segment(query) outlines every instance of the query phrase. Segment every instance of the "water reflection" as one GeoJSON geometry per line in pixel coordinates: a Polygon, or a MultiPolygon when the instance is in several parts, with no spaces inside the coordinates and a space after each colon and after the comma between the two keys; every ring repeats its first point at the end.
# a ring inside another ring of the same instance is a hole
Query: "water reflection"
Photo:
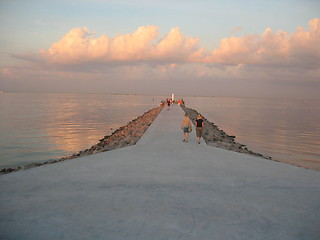
{"type": "MultiPolygon", "coordinates": [[[[109,134],[119,127],[125,124],[158,104],[165,97],[91,94],[20,94],[7,93],[0,95],[0,168],[11,166],[23,165],[37,161],[42,161],[71,154],[87,148],[96,143],[104,136],[109,134]]],[[[249,149],[271,156],[275,159],[320,169],[320,100],[303,101],[294,99],[288,100],[276,99],[222,98],[188,97],[183,97],[189,107],[194,108],[229,134],[237,137],[236,141],[247,145],[249,149]]]]}
{"type": "Polygon", "coordinates": [[[12,166],[23,165],[33,162],[44,161],[68,155],[90,147],[91,145],[96,144],[98,140],[114,131],[118,127],[122,126],[151,108],[157,106],[162,97],[144,96],[116,95],[72,94],[20,94],[9,93],[0,95],[0,149],[1,153],[0,158],[0,168],[12,166]]]}
{"type": "Polygon", "coordinates": [[[320,170],[320,127],[319,123],[320,117],[320,100],[310,100],[306,101],[298,99],[275,99],[225,98],[196,98],[185,98],[188,106],[197,110],[211,121],[216,122],[219,127],[224,130],[230,135],[235,135],[237,141],[245,144],[252,150],[271,156],[275,159],[320,170]]]}

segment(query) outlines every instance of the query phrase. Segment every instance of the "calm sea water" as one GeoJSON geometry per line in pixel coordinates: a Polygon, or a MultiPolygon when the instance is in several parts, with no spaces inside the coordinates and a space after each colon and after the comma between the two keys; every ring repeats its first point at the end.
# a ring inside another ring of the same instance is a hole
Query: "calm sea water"
{"type": "MultiPolygon", "coordinates": [[[[152,108],[158,106],[160,101],[167,97],[159,96],[83,94],[45,94],[23,93],[6,93],[0,95],[0,168],[17,166],[54,159],[69,155],[85,149],[95,144],[102,138],[152,108]]],[[[270,99],[228,98],[184,97],[187,106],[195,109],[202,114],[209,120],[215,123],[228,134],[236,136],[236,141],[247,145],[249,149],[289,163],[299,164],[320,170],[320,100],[270,99]]]]}
{"type": "Polygon", "coordinates": [[[203,115],[210,121],[215,123],[229,135],[236,135],[236,141],[247,145],[248,149],[270,156],[274,159],[293,164],[320,170],[320,100],[292,99],[270,99],[248,98],[219,98],[190,97],[186,99],[186,106],[195,109],[203,115]]]}
{"type": "Polygon", "coordinates": [[[75,153],[88,148],[97,143],[102,138],[150,109],[159,105],[160,101],[164,97],[119,95],[87,94],[45,94],[23,93],[5,93],[0,95],[0,169],[7,167],[24,165],[35,162],[41,162],[51,159],[55,159],[75,153]]]}

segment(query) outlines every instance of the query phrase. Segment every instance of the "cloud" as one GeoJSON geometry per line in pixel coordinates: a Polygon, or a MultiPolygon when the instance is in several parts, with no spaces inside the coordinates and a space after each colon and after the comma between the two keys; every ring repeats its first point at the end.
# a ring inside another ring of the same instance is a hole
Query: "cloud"
{"type": "Polygon", "coordinates": [[[125,65],[135,63],[162,64],[191,63],[215,63],[223,65],[251,65],[270,66],[313,69],[319,67],[320,59],[320,19],[314,18],[309,23],[309,29],[305,31],[303,27],[298,27],[295,33],[291,34],[287,32],[281,31],[275,32],[268,28],[261,34],[245,35],[241,37],[232,36],[221,40],[220,45],[212,51],[208,51],[199,46],[200,39],[183,35],[178,27],[171,29],[169,33],[159,40],[158,26],[143,26],[139,28],[131,34],[120,34],[112,38],[105,35],[96,38],[95,33],[90,33],[87,27],[73,29],[48,49],[40,52],[41,57],[49,63],[60,64],[109,64],[113,63],[125,65]]]}
{"type": "Polygon", "coordinates": [[[234,33],[239,32],[243,30],[244,29],[240,26],[238,26],[233,29],[232,30],[232,34],[236,34],[234,33]]]}
{"type": "Polygon", "coordinates": [[[153,54],[155,59],[160,60],[166,60],[172,62],[188,62],[189,58],[192,58],[193,54],[195,54],[198,50],[198,46],[199,39],[185,36],[180,32],[179,28],[173,28],[167,35],[156,44],[154,50],[153,54]]]}
{"type": "Polygon", "coordinates": [[[138,60],[144,58],[145,53],[148,49],[148,46],[157,32],[157,27],[151,26],[139,27],[133,34],[120,35],[111,40],[106,34],[98,38],[94,38],[95,33],[89,33],[87,27],[73,29],[63,37],[60,41],[55,43],[47,50],[42,50],[41,54],[48,62],[64,64],[74,64],[93,61],[108,61],[112,60],[116,61],[133,60],[138,60]]]}
{"type": "Polygon", "coordinates": [[[217,47],[213,51],[201,47],[200,39],[188,36],[182,33],[178,27],[171,29],[167,34],[160,36],[158,26],[143,26],[128,34],[121,34],[111,37],[90,32],[87,27],[73,29],[47,49],[35,54],[11,54],[10,57],[17,61],[15,65],[4,66],[0,72],[0,85],[5,89],[15,91],[20,90],[69,91],[96,92],[94,91],[119,92],[129,90],[133,92],[154,91],[170,89],[174,91],[198,91],[198,94],[217,95],[221,93],[237,95],[237,91],[241,89],[250,96],[249,88],[255,84],[256,94],[267,95],[277,91],[291,96],[298,95],[300,87],[304,86],[305,96],[318,96],[320,73],[320,19],[312,19],[308,24],[307,28],[299,27],[292,33],[281,31],[276,32],[269,28],[260,34],[248,34],[238,37],[232,36],[222,39],[217,47]],[[264,90],[270,85],[268,93],[264,90]],[[230,93],[228,89],[234,89],[230,93]]]}
{"type": "Polygon", "coordinates": [[[292,34],[282,31],[274,32],[269,28],[266,29],[263,34],[246,35],[238,38],[233,36],[229,38],[222,39],[218,48],[211,52],[211,54],[204,59],[204,62],[212,63],[213,62],[224,64],[248,64],[280,66],[307,68],[318,68],[320,65],[320,19],[314,18],[309,23],[309,30],[305,31],[303,27],[298,27],[296,32],[292,34]]]}
{"type": "Polygon", "coordinates": [[[1,74],[5,77],[12,77],[13,74],[12,73],[10,69],[8,68],[4,68],[1,70],[1,74]]]}
{"type": "Polygon", "coordinates": [[[147,61],[184,62],[193,54],[199,39],[187,37],[181,34],[179,28],[174,28],[163,38],[156,42],[158,35],[158,26],[141,26],[134,33],[130,34],[120,35],[110,38],[106,35],[96,38],[94,33],[89,33],[87,27],[73,29],[47,50],[41,50],[40,55],[50,63],[67,64],[77,64],[91,62],[103,62],[107,63],[112,62],[132,62],[147,61]]]}

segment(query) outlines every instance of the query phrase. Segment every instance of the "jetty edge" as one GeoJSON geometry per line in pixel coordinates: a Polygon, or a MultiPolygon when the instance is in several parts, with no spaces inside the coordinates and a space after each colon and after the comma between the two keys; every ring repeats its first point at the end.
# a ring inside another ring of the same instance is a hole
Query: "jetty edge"
{"type": "MultiPolygon", "coordinates": [[[[26,165],[0,169],[0,175],[41,166],[55,163],[99,153],[108,151],[129,146],[136,144],[144,133],[161,111],[165,105],[158,106],[149,110],[142,115],[132,120],[127,124],[117,129],[112,133],[103,137],[98,143],[85,150],[81,150],[77,153],[57,159],[53,159],[42,162],[31,163],[26,165]]],[[[273,158],[249,150],[242,144],[235,142],[235,136],[228,136],[226,133],[213,123],[209,121],[203,116],[205,123],[204,131],[202,137],[207,145],[234,151],[268,159],[272,159],[273,158]]],[[[187,107],[183,104],[179,105],[185,112],[189,114],[190,119],[194,122],[195,118],[199,113],[195,110],[187,107]]]]}
{"type": "Polygon", "coordinates": [[[268,156],[255,152],[252,151],[247,148],[246,145],[239,143],[235,141],[236,136],[231,136],[227,134],[224,130],[219,129],[219,127],[212,122],[211,122],[207,119],[202,114],[198,112],[194,109],[188,108],[183,105],[181,105],[182,109],[187,113],[188,113],[189,118],[194,122],[199,114],[203,116],[204,124],[205,122],[202,137],[205,141],[207,145],[224,149],[241,153],[243,153],[263,158],[273,160],[272,157],[268,156]]]}
{"type": "MultiPolygon", "coordinates": [[[[99,153],[125,147],[136,144],[144,133],[161,111],[165,105],[158,106],[149,110],[142,115],[132,120],[125,125],[117,129],[112,133],[103,137],[98,143],[85,150],[81,150],[77,153],[57,159],[53,159],[42,162],[31,163],[26,165],[0,169],[0,175],[41,166],[55,163],[99,153]]],[[[184,103],[180,105],[184,112],[188,114],[193,123],[199,114],[202,115],[205,123],[202,137],[207,145],[241,153],[247,154],[258,157],[271,160],[278,162],[283,162],[274,158],[250,150],[243,144],[235,141],[236,136],[230,136],[225,131],[220,129],[215,123],[211,122],[204,116],[196,110],[185,106],[184,103]]],[[[283,161],[284,163],[313,170],[318,170],[310,167],[283,161]]]]}
{"type": "Polygon", "coordinates": [[[219,129],[219,126],[205,118],[202,114],[198,112],[194,109],[188,108],[182,104],[182,108],[188,115],[193,122],[199,114],[203,116],[203,121],[204,119],[205,124],[202,137],[205,141],[207,145],[224,149],[241,153],[247,154],[258,157],[271,160],[277,162],[279,162],[291,165],[316,171],[320,171],[319,166],[301,163],[290,161],[286,161],[282,159],[277,159],[270,156],[264,155],[260,153],[252,151],[253,150],[248,149],[246,145],[239,143],[235,141],[236,136],[231,136],[227,134],[224,130],[219,129]]]}
{"type": "Polygon", "coordinates": [[[161,106],[153,108],[146,112],[142,115],[132,120],[124,126],[122,126],[109,135],[104,136],[98,143],[85,150],[82,150],[77,153],[57,159],[52,159],[47,161],[41,162],[37,162],[22,166],[12,167],[8,168],[4,168],[0,171],[0,175],[18,171],[55,163],[86,156],[125,147],[133,145],[138,141],[160,112],[164,106],[161,106]]]}

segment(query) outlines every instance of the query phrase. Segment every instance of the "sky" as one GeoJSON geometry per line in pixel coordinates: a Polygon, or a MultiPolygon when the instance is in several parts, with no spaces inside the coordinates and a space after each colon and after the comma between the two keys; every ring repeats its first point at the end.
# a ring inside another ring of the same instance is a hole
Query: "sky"
{"type": "Polygon", "coordinates": [[[233,97],[310,98],[320,98],[320,0],[157,0],[51,0],[0,0],[0,90],[8,92],[57,92],[167,95],[173,93],[177,95],[233,97]]]}

